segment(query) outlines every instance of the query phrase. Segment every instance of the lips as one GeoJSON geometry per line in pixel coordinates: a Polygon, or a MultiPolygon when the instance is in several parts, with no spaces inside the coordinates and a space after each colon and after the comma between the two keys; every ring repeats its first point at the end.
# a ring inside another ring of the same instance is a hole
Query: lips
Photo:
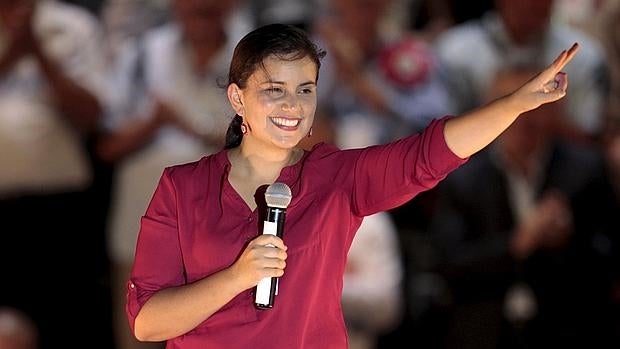
{"type": "Polygon", "coordinates": [[[295,118],[275,117],[271,117],[270,120],[275,126],[281,129],[289,131],[293,131],[297,129],[301,122],[301,118],[295,118]]]}

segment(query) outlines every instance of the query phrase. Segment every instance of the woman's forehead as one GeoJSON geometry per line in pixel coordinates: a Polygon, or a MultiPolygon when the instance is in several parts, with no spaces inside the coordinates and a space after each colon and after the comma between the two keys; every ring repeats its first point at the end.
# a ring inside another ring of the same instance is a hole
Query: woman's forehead
{"type": "Polygon", "coordinates": [[[296,59],[292,60],[271,55],[263,61],[262,67],[259,65],[250,78],[259,83],[273,81],[284,82],[302,80],[309,80],[314,82],[316,78],[317,67],[314,61],[307,56],[300,59],[296,59]]]}

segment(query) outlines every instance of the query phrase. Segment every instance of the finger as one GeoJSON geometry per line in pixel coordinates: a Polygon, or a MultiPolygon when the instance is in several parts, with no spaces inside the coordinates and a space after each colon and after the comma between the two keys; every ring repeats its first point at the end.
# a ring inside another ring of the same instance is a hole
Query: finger
{"type": "Polygon", "coordinates": [[[567,59],[566,63],[568,63],[576,54],[579,50],[580,47],[578,43],[574,43],[572,47],[569,50],[567,55],[567,59]]]}
{"type": "Polygon", "coordinates": [[[559,66],[558,72],[567,64],[569,63],[579,50],[579,46],[578,43],[574,43],[571,47],[566,53],[560,63],[559,66]]]}
{"type": "Polygon", "coordinates": [[[556,76],[554,80],[556,83],[557,89],[561,90],[562,91],[566,91],[566,90],[568,86],[568,76],[566,73],[560,72],[556,75],[556,76]]]}
{"type": "Polygon", "coordinates": [[[567,51],[563,50],[555,60],[543,70],[533,79],[537,84],[540,83],[545,84],[552,80],[556,74],[560,71],[562,62],[565,58],[567,51]]]}
{"type": "Polygon", "coordinates": [[[551,80],[555,79],[556,75],[562,70],[567,63],[571,61],[579,49],[578,43],[574,43],[569,50],[563,50],[555,60],[539,75],[540,81],[542,80],[545,84],[551,80]]]}
{"type": "Polygon", "coordinates": [[[265,246],[262,251],[264,257],[272,259],[285,260],[286,260],[287,256],[287,253],[282,249],[265,246]]]}
{"type": "Polygon", "coordinates": [[[549,93],[553,92],[557,90],[565,91],[567,89],[568,83],[568,78],[567,74],[563,72],[558,72],[560,73],[557,73],[553,80],[548,81],[543,87],[542,92],[545,93],[549,93]]]}
{"type": "Polygon", "coordinates": [[[268,258],[263,260],[263,269],[285,269],[286,267],[286,263],[284,260],[275,258],[268,258]]]}
{"type": "Polygon", "coordinates": [[[264,270],[263,277],[282,277],[284,274],[284,269],[272,268],[265,268],[264,267],[263,272],[264,270]]]}
{"type": "Polygon", "coordinates": [[[567,51],[563,50],[549,66],[544,70],[542,75],[545,80],[545,81],[550,80],[561,70],[564,65],[563,64],[563,63],[566,59],[567,55],[567,51]]]}
{"type": "Polygon", "coordinates": [[[284,270],[286,267],[286,263],[281,260],[275,259],[273,260],[266,260],[262,262],[264,263],[260,269],[261,278],[268,277],[280,277],[284,274],[284,270]]]}
{"type": "Polygon", "coordinates": [[[287,248],[284,244],[283,240],[280,238],[274,235],[268,234],[263,234],[258,236],[255,240],[257,244],[264,246],[276,247],[283,250],[286,250],[287,248]]]}

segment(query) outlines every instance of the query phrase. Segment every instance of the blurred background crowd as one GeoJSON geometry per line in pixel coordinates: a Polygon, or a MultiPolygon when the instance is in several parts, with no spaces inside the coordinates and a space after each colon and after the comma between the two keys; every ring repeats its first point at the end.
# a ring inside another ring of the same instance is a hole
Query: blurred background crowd
{"type": "Polygon", "coordinates": [[[405,348],[620,348],[620,0],[12,0],[0,0],[0,262],[0,349],[96,348],[117,349],[163,348],[162,343],[139,343],[131,337],[124,312],[126,282],[131,266],[140,219],[165,165],[192,161],[222,148],[225,130],[234,113],[228,105],[223,84],[234,45],[246,32],[260,25],[275,22],[295,24],[307,30],[327,54],[320,73],[318,110],[313,135],[302,144],[309,149],[318,142],[331,142],[346,149],[387,142],[422,129],[434,118],[458,114],[512,91],[577,41],[582,50],[566,68],[570,81],[569,94],[561,101],[532,111],[439,185],[397,209],[366,218],[350,250],[342,301],[352,349],[405,348]]]}

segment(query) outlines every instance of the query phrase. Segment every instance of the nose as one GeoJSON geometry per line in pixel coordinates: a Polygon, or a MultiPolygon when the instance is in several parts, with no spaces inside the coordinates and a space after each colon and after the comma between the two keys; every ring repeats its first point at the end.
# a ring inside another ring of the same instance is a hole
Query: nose
{"type": "Polygon", "coordinates": [[[297,110],[299,105],[299,100],[297,95],[295,94],[287,94],[286,98],[283,101],[281,106],[283,110],[297,110]]]}

